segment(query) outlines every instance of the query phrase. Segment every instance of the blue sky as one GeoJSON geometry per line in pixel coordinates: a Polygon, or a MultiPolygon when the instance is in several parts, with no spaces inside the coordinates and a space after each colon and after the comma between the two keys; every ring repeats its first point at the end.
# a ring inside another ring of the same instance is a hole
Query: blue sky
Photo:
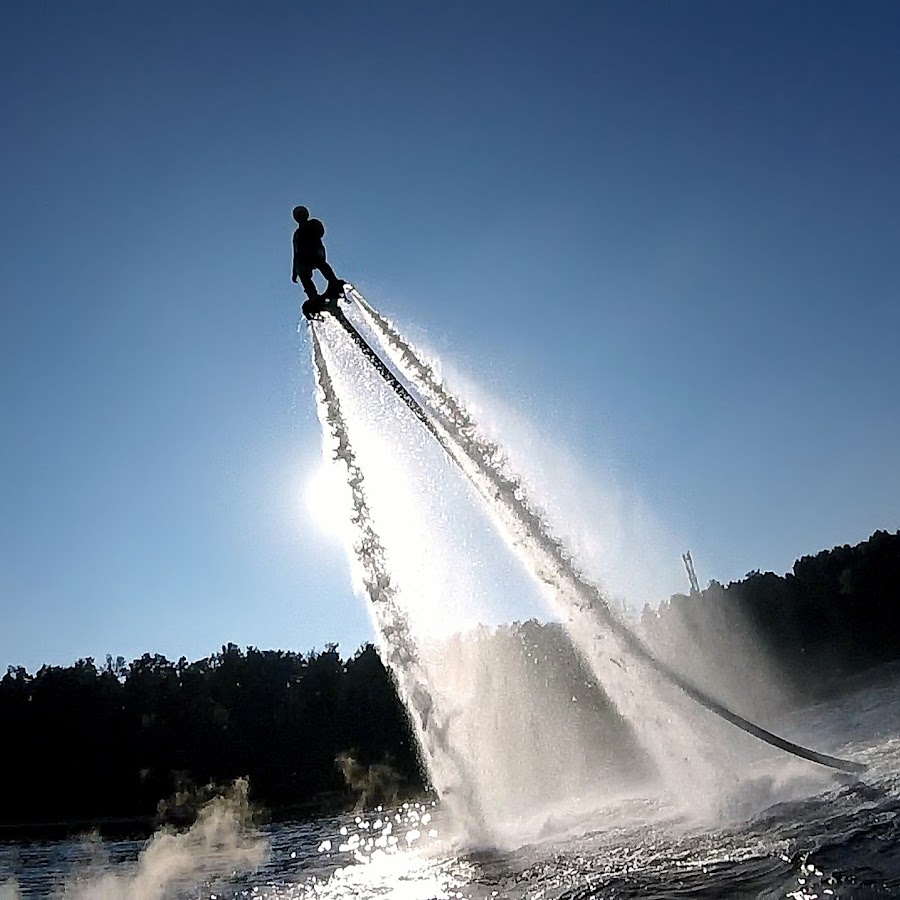
{"type": "Polygon", "coordinates": [[[895,3],[434,2],[33,3],[7,5],[0,17],[1,197],[0,328],[0,666],[152,652],[198,659],[227,642],[304,650],[336,640],[346,653],[371,636],[365,610],[352,595],[341,550],[304,513],[302,484],[321,456],[306,337],[298,331],[298,290],[290,281],[291,206],[302,201],[325,220],[330,260],[381,309],[422,336],[484,389],[559,441],[586,467],[645,503],[677,547],[692,548],[701,581],[737,579],[753,568],[785,572],[797,556],[900,527],[900,414],[897,336],[900,323],[900,7],[895,3]]]}

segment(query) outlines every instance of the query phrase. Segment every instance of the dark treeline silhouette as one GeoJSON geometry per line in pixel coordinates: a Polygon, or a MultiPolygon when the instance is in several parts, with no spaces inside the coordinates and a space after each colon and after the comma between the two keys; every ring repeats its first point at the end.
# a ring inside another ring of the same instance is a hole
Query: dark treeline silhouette
{"type": "Polygon", "coordinates": [[[209,783],[225,784],[240,776],[248,776],[255,800],[270,807],[286,808],[326,797],[338,806],[348,784],[335,762],[339,752],[350,753],[358,765],[388,764],[400,788],[421,786],[414,744],[402,706],[374,648],[368,644],[344,662],[334,646],[308,654],[240,648],[230,643],[222,652],[197,662],[172,662],[162,656],[147,654],[127,665],[121,657],[98,668],[92,659],[80,660],[70,667],[43,666],[34,676],[12,666],[0,683],[0,720],[3,724],[7,781],[0,809],[0,827],[30,823],[156,816],[160,802],[209,783]]]}
{"type": "Polygon", "coordinates": [[[693,595],[676,594],[656,610],[645,607],[641,619],[645,635],[656,653],[690,676],[710,687],[719,697],[753,712],[811,700],[839,690],[849,676],[900,658],[900,532],[876,531],[868,540],[853,547],[846,545],[796,560],[790,573],[783,576],[755,571],[725,586],[713,580],[705,590],[693,595]]]}
{"type": "MultiPolygon", "coordinates": [[[[10,833],[60,823],[97,824],[111,831],[118,820],[126,829],[136,821],[187,821],[208,792],[205,785],[223,786],[240,777],[248,778],[254,803],[280,814],[336,811],[362,801],[374,804],[423,793],[426,788],[408,718],[376,650],[368,643],[345,662],[334,644],[308,654],[240,648],[231,643],[212,656],[194,663],[147,654],[128,664],[121,657],[98,667],[92,659],[83,659],[68,667],[44,666],[34,675],[12,666],[0,681],[0,719],[3,723],[7,780],[0,809],[0,830],[10,833]]],[[[502,658],[524,688],[541,686],[549,696],[578,701],[579,728],[597,735],[598,759],[608,761],[628,743],[630,733],[558,624],[529,621],[452,639],[445,652],[457,659],[465,653],[470,665],[490,681],[490,658],[502,658]]]]}
{"type": "MultiPolygon", "coordinates": [[[[0,681],[0,703],[6,782],[0,807],[0,834],[15,834],[39,823],[94,823],[187,817],[205,785],[224,785],[247,776],[256,803],[282,813],[337,811],[362,799],[377,803],[426,789],[408,719],[375,649],[368,644],[344,661],[334,645],[305,654],[228,646],[196,663],[147,654],[130,663],[108,657],[104,666],[85,658],[68,667],[44,666],[34,675],[12,666],[0,681]]],[[[856,547],[845,546],[800,559],[786,576],[755,572],[725,587],[714,581],[696,596],[676,595],[655,611],[645,607],[641,622],[643,634],[655,652],[721,699],[752,715],[809,699],[838,688],[845,677],[900,657],[900,535],[880,531],[856,547]]],[[[443,651],[448,665],[467,666],[483,692],[508,690],[510,678],[562,705],[577,699],[574,725],[609,766],[624,758],[632,769],[640,754],[627,728],[557,623],[541,624],[532,620],[449,640],[443,651]],[[506,660],[502,670],[490,664],[493,658],[506,660]]]]}

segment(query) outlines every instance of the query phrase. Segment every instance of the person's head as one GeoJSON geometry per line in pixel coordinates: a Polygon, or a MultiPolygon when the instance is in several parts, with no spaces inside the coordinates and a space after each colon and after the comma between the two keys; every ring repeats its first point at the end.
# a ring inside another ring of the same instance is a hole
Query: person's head
{"type": "Polygon", "coordinates": [[[309,218],[310,214],[307,207],[301,205],[294,207],[292,214],[295,221],[299,224],[304,224],[309,218]]]}

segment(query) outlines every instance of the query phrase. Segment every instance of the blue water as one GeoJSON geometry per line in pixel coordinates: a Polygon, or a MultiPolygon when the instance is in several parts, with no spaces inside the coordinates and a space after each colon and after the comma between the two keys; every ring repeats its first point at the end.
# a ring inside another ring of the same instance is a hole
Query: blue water
{"type": "Polygon", "coordinates": [[[548,900],[552,898],[709,897],[811,898],[900,897],[900,680],[895,674],[830,704],[824,704],[782,723],[794,735],[869,764],[869,771],[859,780],[833,776],[819,767],[773,752],[735,779],[735,783],[701,814],[652,789],[607,797],[601,784],[596,797],[570,801],[511,825],[494,847],[471,847],[438,805],[424,804],[302,823],[282,823],[246,833],[220,821],[205,841],[195,835],[158,835],[149,842],[88,840],[0,845],[0,900],[46,897],[152,900],[156,898],[398,898],[402,900],[441,898],[501,898],[548,900]]]}

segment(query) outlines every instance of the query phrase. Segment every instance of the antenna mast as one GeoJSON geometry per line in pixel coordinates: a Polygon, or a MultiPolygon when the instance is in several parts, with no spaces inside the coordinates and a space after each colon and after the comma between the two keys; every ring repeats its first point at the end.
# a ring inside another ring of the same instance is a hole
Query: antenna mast
{"type": "Polygon", "coordinates": [[[691,595],[699,594],[700,590],[690,551],[686,551],[682,556],[690,583],[691,589],[691,595]]]}

